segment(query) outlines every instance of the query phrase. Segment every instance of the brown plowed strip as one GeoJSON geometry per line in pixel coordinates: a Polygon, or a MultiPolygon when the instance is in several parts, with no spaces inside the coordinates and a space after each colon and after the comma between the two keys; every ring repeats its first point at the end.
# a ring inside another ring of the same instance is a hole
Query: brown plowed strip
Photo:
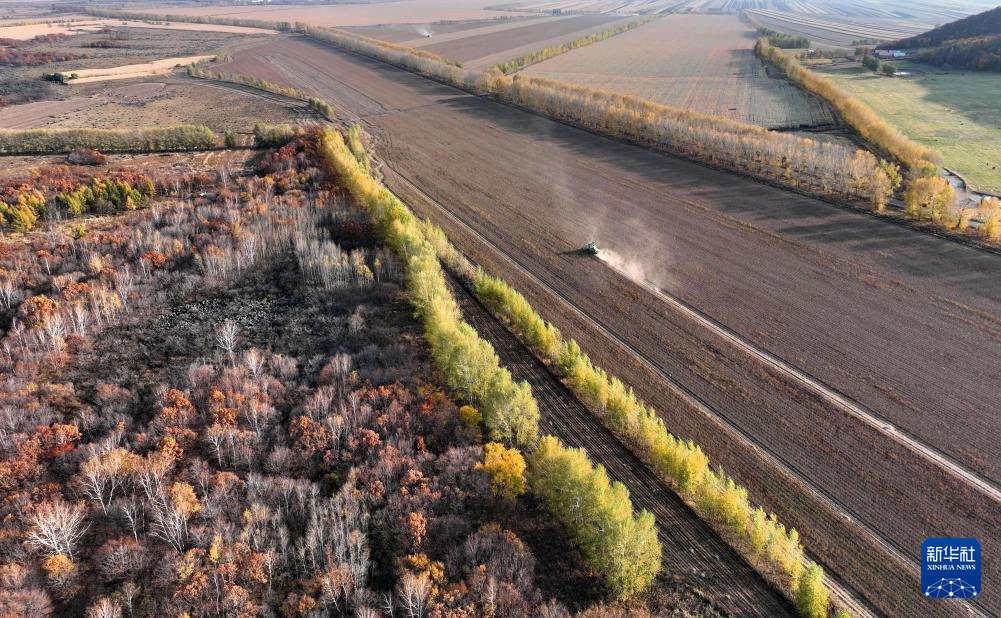
{"type": "MultiPolygon", "coordinates": [[[[538,23],[530,23],[521,27],[439,43],[433,43],[422,46],[424,50],[465,63],[473,63],[478,59],[515,50],[528,45],[534,45],[538,48],[545,47],[555,40],[568,41],[600,30],[605,26],[622,19],[621,17],[605,15],[588,15],[538,23]]],[[[507,58],[517,57],[518,53],[513,51],[507,58]]]]}
{"type": "MultiPolygon", "coordinates": [[[[974,536],[995,556],[1001,549],[1001,509],[955,477],[760,362],[678,312],[646,289],[599,263],[564,254],[592,239],[638,263],[649,279],[754,343],[879,413],[903,431],[997,482],[1001,476],[1001,423],[996,416],[998,350],[1001,345],[1001,260],[993,255],[728,174],[602,138],[482,98],[474,97],[388,66],[306,41],[285,39],[237,55],[248,73],[282,72],[268,57],[311,64],[302,86],[364,117],[386,162],[488,240],[493,249],[448,220],[436,206],[407,193],[407,183],[389,176],[386,182],[449,233],[460,248],[491,271],[506,277],[551,321],[656,408],[676,434],[700,442],[715,461],[749,487],[752,497],[796,527],[818,557],[879,609],[893,615],[946,615],[963,610],[960,605],[928,602],[919,593],[915,566],[923,539],[934,536],[974,536]],[[713,419],[679,396],[663,374],[686,386],[720,416],[713,419]],[[865,530],[874,530],[885,544],[911,559],[906,568],[865,530]],[[498,252],[526,265],[542,286],[514,269],[498,252]],[[570,298],[577,309],[569,312],[553,291],[570,298]],[[616,339],[596,330],[590,318],[605,325],[616,339]],[[848,519],[821,496],[845,506],[848,519]],[[749,448],[747,438],[773,458],[749,448]],[[662,374],[638,360],[636,350],[662,374]],[[743,434],[724,429],[722,420],[743,434]]],[[[986,581],[1001,581],[1001,562],[985,563],[986,581]]],[[[977,604],[1001,613],[1001,597],[984,595],[977,604]]]]}
{"type": "Polygon", "coordinates": [[[730,615],[771,617],[794,616],[796,612],[781,595],[772,589],[755,571],[684,504],[670,488],[664,486],[650,470],[601,425],[563,384],[556,380],[543,364],[500,324],[461,285],[453,285],[464,317],[495,349],[503,365],[510,369],[516,379],[529,382],[539,403],[542,431],[560,438],[566,445],[585,449],[593,460],[603,463],[612,477],[628,486],[634,504],[653,513],[657,521],[659,538],[663,547],[663,566],[668,575],[679,578],[692,588],[700,591],[722,611],[730,615]]]}

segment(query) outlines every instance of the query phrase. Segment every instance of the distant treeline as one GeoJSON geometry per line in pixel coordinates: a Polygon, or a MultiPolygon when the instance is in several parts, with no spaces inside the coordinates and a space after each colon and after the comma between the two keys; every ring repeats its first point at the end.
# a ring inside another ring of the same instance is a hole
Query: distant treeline
{"type": "Polygon", "coordinates": [[[655,19],[653,16],[636,20],[562,44],[545,48],[496,65],[499,70],[506,74],[520,70],[528,66],[584,46],[592,44],[631,30],[643,25],[655,19]]]}
{"type": "Polygon", "coordinates": [[[45,128],[20,130],[0,129],[0,154],[8,155],[62,153],[68,153],[78,149],[92,149],[104,152],[127,152],[132,153],[197,150],[211,149],[217,146],[218,141],[215,133],[204,125],[178,125],[165,127],[129,129],[45,128]]]}
{"type": "Polygon", "coordinates": [[[883,49],[920,49],[913,59],[941,66],[975,70],[1001,71],[1001,6],[988,11],[961,19],[912,37],[879,45],[883,49]]]}
{"type": "Polygon", "coordinates": [[[943,25],[918,35],[889,43],[880,44],[881,49],[907,49],[935,47],[959,40],[1001,35],[1001,5],[999,7],[943,25]]]}
{"type": "Polygon", "coordinates": [[[1001,71],[1001,36],[995,36],[958,40],[918,54],[915,59],[939,66],[951,67],[965,69],[991,71],[1001,71]]]}
{"type": "Polygon", "coordinates": [[[761,37],[767,39],[772,46],[784,49],[804,49],[810,47],[810,40],[804,36],[794,35],[779,32],[763,26],[757,28],[757,34],[761,37]]]}

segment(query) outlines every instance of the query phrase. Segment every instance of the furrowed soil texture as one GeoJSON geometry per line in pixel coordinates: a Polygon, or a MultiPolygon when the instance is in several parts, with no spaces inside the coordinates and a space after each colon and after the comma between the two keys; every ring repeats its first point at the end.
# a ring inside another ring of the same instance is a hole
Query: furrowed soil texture
{"type": "Polygon", "coordinates": [[[855,19],[836,16],[815,16],[775,10],[751,10],[750,13],[754,19],[773,29],[783,32],[802,35],[822,46],[832,46],[851,47],[854,41],[867,39],[894,40],[919,34],[933,27],[936,22],[909,22],[898,19],[874,18],[855,19]]]}
{"type": "Polygon", "coordinates": [[[668,15],[636,29],[549,59],[525,69],[525,73],[642,97],[666,104],[772,128],[831,127],[837,120],[825,102],[781,79],[770,79],[762,62],[754,56],[752,49],[755,41],[753,29],[733,15],[668,15]]]}
{"type": "Polygon", "coordinates": [[[527,25],[569,19],[570,16],[562,17],[537,16],[525,17],[513,16],[509,18],[501,18],[416,24],[390,24],[375,26],[346,27],[341,29],[363,36],[412,47],[420,47],[458,39],[511,29],[521,28],[527,25]]]}
{"type": "Polygon", "coordinates": [[[540,49],[561,44],[611,28],[631,19],[606,15],[588,15],[526,23],[520,27],[478,34],[441,42],[435,42],[422,46],[424,50],[459,61],[469,68],[486,68],[540,49]]]}
{"type": "Polygon", "coordinates": [[[436,22],[446,20],[464,20],[516,16],[518,11],[496,11],[486,8],[493,3],[487,0],[398,0],[397,1],[349,4],[316,5],[230,6],[190,6],[142,7],[139,11],[159,14],[230,18],[272,21],[302,22],[317,26],[361,26],[365,25],[436,22]]]}
{"type": "MultiPolygon", "coordinates": [[[[914,593],[920,546],[924,538],[962,534],[978,538],[991,553],[1001,549],[997,501],[930,459],[927,452],[942,453],[995,485],[1001,476],[994,368],[1001,336],[1001,260],[998,256],[776,188],[580,131],[484,98],[475,97],[388,66],[299,38],[277,39],[234,55],[233,71],[300,87],[331,102],[342,115],[361,117],[376,140],[376,152],[385,158],[387,183],[422,214],[442,225],[460,248],[491,271],[508,278],[550,320],[654,405],[677,434],[701,442],[715,461],[750,487],[752,498],[798,529],[816,557],[884,613],[932,616],[963,612],[963,606],[929,602],[914,593]],[[874,412],[886,426],[868,425],[677,311],[635,278],[649,281],[874,412]],[[619,271],[573,252],[591,239],[620,257],[619,271]],[[893,437],[903,433],[924,446],[918,450],[893,437]],[[712,414],[691,404],[694,395],[712,414]]],[[[1001,601],[986,595],[976,602],[994,612],[1001,611],[1001,601]]],[[[1001,565],[985,564],[988,581],[1001,575],[1001,565]]]]}

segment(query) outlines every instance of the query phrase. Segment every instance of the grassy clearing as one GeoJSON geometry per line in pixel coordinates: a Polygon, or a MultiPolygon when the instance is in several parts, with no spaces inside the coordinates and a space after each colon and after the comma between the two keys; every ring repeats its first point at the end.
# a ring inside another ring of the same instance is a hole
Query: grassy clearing
{"type": "Polygon", "coordinates": [[[1001,193],[1001,105],[1001,74],[943,70],[916,63],[898,62],[898,71],[913,73],[910,77],[884,77],[865,70],[858,66],[816,69],[834,80],[866,103],[910,138],[938,152],[943,156],[945,166],[959,173],[977,189],[992,193],[1001,193]]]}

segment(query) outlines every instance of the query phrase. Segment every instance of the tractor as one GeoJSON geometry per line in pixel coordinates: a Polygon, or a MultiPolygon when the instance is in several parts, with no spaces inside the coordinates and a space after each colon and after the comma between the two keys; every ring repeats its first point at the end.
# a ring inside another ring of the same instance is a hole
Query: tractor
{"type": "Polygon", "coordinates": [[[597,242],[591,241],[579,250],[586,255],[597,256],[599,252],[599,248],[597,242]]]}

